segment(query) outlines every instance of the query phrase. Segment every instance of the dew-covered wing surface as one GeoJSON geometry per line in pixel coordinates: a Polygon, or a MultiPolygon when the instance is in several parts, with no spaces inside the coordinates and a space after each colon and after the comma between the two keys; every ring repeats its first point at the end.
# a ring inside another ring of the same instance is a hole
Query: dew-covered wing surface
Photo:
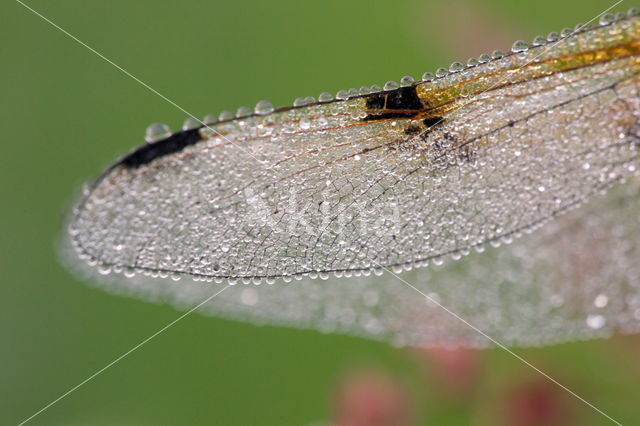
{"type": "Polygon", "coordinates": [[[407,282],[424,284],[446,306],[490,334],[516,345],[564,339],[624,328],[633,316],[631,262],[608,258],[616,251],[611,249],[599,254],[603,267],[581,275],[577,271],[599,264],[590,258],[572,265],[569,255],[582,256],[586,253],[575,235],[593,237],[600,228],[607,243],[635,245],[632,229],[617,236],[613,225],[633,226],[628,210],[638,191],[624,181],[637,179],[639,143],[640,18],[632,15],[546,41],[536,40],[532,48],[517,42],[513,54],[476,59],[466,67],[456,64],[439,78],[357,95],[355,91],[340,92],[340,98],[272,111],[262,105],[256,113],[185,131],[137,149],[109,168],[83,194],[69,221],[69,241],[77,257],[104,273],[123,273],[105,280],[112,288],[191,306],[217,286],[200,280],[254,281],[295,278],[362,275],[369,277],[314,282],[307,279],[259,287],[233,288],[223,293],[206,309],[228,316],[347,332],[414,344],[453,340],[476,343],[478,334],[436,306],[429,308],[420,295],[389,274],[372,278],[387,268],[398,270],[442,262],[443,257],[466,258],[443,269],[434,266],[401,275],[407,282]],[[598,203],[603,192],[614,198],[628,192],[617,210],[606,202],[589,210],[583,203],[598,203]],[[515,245],[479,255],[470,252],[516,238],[515,245]],[[619,286],[621,297],[605,291],[595,304],[603,286],[619,286]],[[610,319],[603,316],[607,308],[626,313],[610,319]],[[168,276],[189,278],[176,283],[156,278],[168,276]]]}
{"type": "Polygon", "coordinates": [[[112,167],[87,191],[71,221],[73,240],[80,254],[103,265],[141,270],[227,278],[262,278],[418,264],[447,254],[458,253],[534,226],[585,200],[630,173],[627,166],[636,160],[639,62],[638,17],[582,32],[567,39],[506,56],[436,80],[354,98],[240,118],[178,136],[192,143],[181,148],[175,138],[143,147],[112,167]]]}
{"type": "MultiPolygon", "coordinates": [[[[342,333],[385,341],[400,345],[432,346],[445,344],[484,347],[492,343],[433,302],[437,302],[504,345],[542,345],[571,340],[608,336],[613,333],[634,333],[640,331],[640,228],[636,213],[640,210],[640,182],[634,181],[617,187],[606,195],[597,196],[585,205],[508,244],[476,250],[459,260],[448,259],[442,264],[403,272],[397,275],[430,298],[425,298],[390,272],[341,278],[332,277],[326,280],[305,278],[287,284],[279,281],[272,285],[237,284],[228,288],[197,311],[202,313],[255,323],[318,329],[323,332],[342,333]]],[[[178,281],[137,275],[126,281],[111,273],[98,283],[110,291],[171,304],[181,309],[193,308],[228,284],[192,280],[186,277],[178,281]]]]}

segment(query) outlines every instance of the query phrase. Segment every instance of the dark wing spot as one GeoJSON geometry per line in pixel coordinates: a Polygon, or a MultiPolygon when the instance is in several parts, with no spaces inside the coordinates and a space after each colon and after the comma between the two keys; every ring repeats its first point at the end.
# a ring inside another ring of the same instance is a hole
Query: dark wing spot
{"type": "Polygon", "coordinates": [[[404,87],[391,91],[386,94],[387,99],[386,100],[385,109],[390,110],[408,110],[419,111],[423,109],[423,106],[417,94],[415,87],[411,86],[412,87],[404,87]]]}
{"type": "Polygon", "coordinates": [[[424,119],[423,122],[424,125],[429,128],[434,126],[444,121],[442,116],[434,116],[433,117],[429,117],[424,119]]]}
{"type": "Polygon", "coordinates": [[[385,99],[386,95],[384,94],[375,94],[377,95],[372,95],[366,98],[366,108],[370,110],[383,109],[384,109],[385,103],[385,99]]]}
{"type": "Polygon", "coordinates": [[[387,113],[371,114],[367,115],[366,117],[361,120],[362,121],[384,120],[385,119],[405,119],[414,117],[418,113],[414,112],[385,112],[387,113]]]}
{"type": "Polygon", "coordinates": [[[365,117],[363,121],[379,120],[397,118],[410,118],[418,114],[424,107],[416,91],[416,87],[405,87],[387,92],[372,95],[366,98],[366,107],[370,114],[365,117]]]}
{"type": "Polygon", "coordinates": [[[408,135],[415,135],[421,132],[422,130],[420,126],[414,123],[410,123],[404,130],[404,133],[408,135]]]}
{"type": "Polygon", "coordinates": [[[148,164],[153,160],[164,156],[170,154],[178,152],[188,146],[196,143],[202,139],[197,128],[176,133],[163,140],[153,143],[144,145],[136,149],[121,160],[119,163],[129,168],[136,168],[148,164]]]}

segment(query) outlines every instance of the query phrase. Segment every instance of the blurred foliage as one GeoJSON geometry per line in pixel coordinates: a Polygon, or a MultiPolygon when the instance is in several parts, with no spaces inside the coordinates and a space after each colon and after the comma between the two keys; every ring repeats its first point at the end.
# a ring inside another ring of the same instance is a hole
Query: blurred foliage
{"type": "MultiPolygon", "coordinates": [[[[58,264],[55,246],[73,191],[113,159],[141,142],[146,123],[164,121],[177,128],[185,115],[17,3],[9,1],[1,5],[0,119],[2,123],[0,253],[1,288],[0,424],[17,424],[181,314],[172,308],[107,294],[76,279],[58,264]]],[[[483,53],[468,51],[454,37],[469,32],[462,41],[502,33],[525,39],[591,19],[612,4],[608,1],[518,2],[507,0],[444,3],[404,0],[391,2],[351,1],[202,1],[154,2],[149,0],[100,2],[31,0],[27,3],[198,117],[269,98],[276,105],[289,104],[294,97],[398,79],[405,74],[419,75],[467,55],[483,53]],[[481,11],[490,24],[463,17],[468,8],[481,11]]],[[[417,423],[495,425],[514,420],[504,407],[528,403],[507,399],[520,387],[541,381],[539,375],[502,350],[490,350],[478,353],[478,377],[464,394],[447,392],[432,358],[357,338],[284,328],[262,327],[191,315],[32,420],[30,424],[57,425],[165,424],[284,425],[325,424],[332,416],[338,385],[352,369],[364,366],[390,376],[406,387],[417,423]]],[[[632,336],[605,341],[583,342],[517,352],[625,424],[637,419],[640,341],[632,336]]],[[[610,424],[604,417],[565,394],[569,421],[584,425],[610,424]]],[[[486,49],[510,47],[512,39],[486,49]]]]}

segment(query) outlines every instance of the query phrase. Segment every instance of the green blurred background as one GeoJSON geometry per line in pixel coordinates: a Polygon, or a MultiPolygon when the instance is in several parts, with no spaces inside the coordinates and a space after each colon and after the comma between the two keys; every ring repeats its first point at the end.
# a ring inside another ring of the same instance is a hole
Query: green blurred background
{"type": "MultiPolygon", "coordinates": [[[[2,123],[0,247],[0,424],[17,424],[180,315],[171,307],[111,295],[86,285],[61,267],[55,251],[64,213],[75,190],[121,154],[140,143],[147,123],[162,121],[178,129],[185,115],[14,1],[0,4],[0,119],[2,123]]],[[[534,36],[590,20],[614,2],[540,0],[534,3],[502,0],[431,2],[415,0],[377,1],[197,1],[163,2],[144,0],[129,1],[31,0],[27,3],[198,117],[269,98],[275,105],[289,104],[296,97],[396,80],[406,73],[418,77],[425,71],[496,48],[507,49],[515,39],[531,40],[534,36]]],[[[443,380],[419,353],[357,338],[275,327],[260,327],[196,315],[189,316],[30,421],[35,425],[206,425],[324,425],[333,421],[337,386],[361,368],[387,375],[407,389],[416,424],[508,425],[507,405],[515,389],[545,380],[503,350],[486,350],[472,356],[479,358],[478,377],[471,391],[461,395],[443,391],[443,380]]],[[[640,338],[630,336],[516,351],[624,424],[637,424],[640,413],[640,338]]],[[[563,424],[602,425],[613,423],[577,400],[560,392],[563,424]]],[[[623,1],[618,11],[634,6],[623,1]]]]}

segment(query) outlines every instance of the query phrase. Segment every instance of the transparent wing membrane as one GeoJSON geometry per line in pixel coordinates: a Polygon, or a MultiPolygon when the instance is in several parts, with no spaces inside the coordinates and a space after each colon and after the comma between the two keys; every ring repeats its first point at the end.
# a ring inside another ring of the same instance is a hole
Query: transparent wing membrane
{"type": "MultiPolygon", "coordinates": [[[[608,336],[614,332],[631,333],[640,331],[640,228],[637,217],[640,206],[640,184],[634,180],[593,198],[589,202],[509,244],[489,245],[456,261],[450,258],[441,264],[404,272],[399,276],[488,335],[505,345],[542,345],[571,340],[608,336]]],[[[305,277],[287,284],[278,281],[273,285],[237,285],[221,294],[200,309],[201,313],[257,323],[317,329],[323,332],[343,333],[391,342],[398,345],[460,345],[482,347],[492,344],[466,325],[400,282],[393,274],[385,272],[380,276],[363,272],[349,277],[324,280],[305,277]]],[[[178,281],[137,274],[125,280],[116,274],[103,275],[97,284],[110,291],[172,304],[180,309],[190,309],[227,284],[184,278],[178,281]]]]}
{"type": "Polygon", "coordinates": [[[304,278],[292,284],[240,288],[220,294],[210,312],[238,318],[340,331],[412,344],[427,344],[442,341],[483,344],[476,333],[438,307],[425,305],[424,298],[393,283],[392,275],[377,277],[385,267],[400,271],[435,263],[402,276],[484,331],[511,344],[544,343],[619,330],[634,331],[640,318],[639,271],[632,260],[637,254],[637,181],[640,143],[640,19],[633,12],[556,40],[514,45],[513,53],[472,61],[468,67],[456,66],[432,81],[387,85],[384,90],[340,91],[337,98],[277,109],[260,102],[255,112],[169,135],[164,128],[152,129],[163,137],[128,154],[103,173],[82,195],[70,218],[69,240],[77,257],[104,273],[123,273],[104,280],[110,287],[193,306],[215,286],[200,280],[256,282],[304,278]],[[304,276],[327,278],[331,272],[337,276],[367,276],[348,280],[314,281],[304,276]],[[440,268],[444,255],[460,261],[440,268]],[[476,252],[518,238],[513,245],[476,252]],[[188,277],[177,283],[152,277],[188,277]]]}

